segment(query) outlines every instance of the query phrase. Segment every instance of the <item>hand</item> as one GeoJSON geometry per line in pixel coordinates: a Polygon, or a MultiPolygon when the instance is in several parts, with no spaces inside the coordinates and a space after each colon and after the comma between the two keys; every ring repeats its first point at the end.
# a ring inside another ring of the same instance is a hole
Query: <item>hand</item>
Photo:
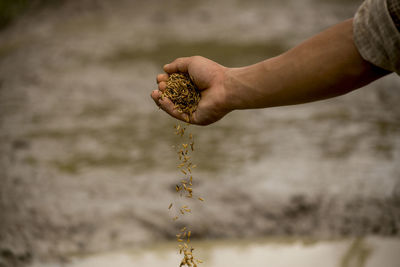
{"type": "Polygon", "coordinates": [[[151,96],[157,105],[166,112],[177,119],[199,125],[207,125],[217,121],[231,111],[227,105],[226,90],[224,86],[224,79],[227,68],[203,57],[197,56],[192,57],[178,58],[171,63],[164,66],[164,71],[168,74],[160,74],[157,76],[158,90],[154,90],[151,94],[151,96]],[[161,98],[162,93],[166,88],[166,82],[170,74],[175,73],[176,72],[184,72],[189,74],[200,91],[201,99],[197,108],[190,118],[188,114],[179,112],[174,106],[170,99],[165,97],[161,98]]]}

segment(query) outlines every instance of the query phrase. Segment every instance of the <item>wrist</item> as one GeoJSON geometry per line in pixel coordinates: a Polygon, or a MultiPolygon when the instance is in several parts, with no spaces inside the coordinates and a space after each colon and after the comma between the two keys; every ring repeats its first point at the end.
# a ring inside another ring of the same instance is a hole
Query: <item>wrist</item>
{"type": "Polygon", "coordinates": [[[243,101],[243,96],[242,96],[244,88],[244,84],[241,73],[244,68],[227,68],[224,75],[224,79],[223,84],[225,91],[225,105],[227,109],[232,111],[238,109],[245,109],[243,101]]]}

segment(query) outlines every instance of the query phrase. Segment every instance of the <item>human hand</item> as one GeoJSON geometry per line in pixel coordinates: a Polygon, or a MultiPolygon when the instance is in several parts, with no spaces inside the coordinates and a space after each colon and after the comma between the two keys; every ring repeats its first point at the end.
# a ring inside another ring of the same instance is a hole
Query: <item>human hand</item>
{"type": "Polygon", "coordinates": [[[217,121],[231,111],[227,104],[226,89],[224,86],[225,75],[227,68],[201,56],[194,56],[192,57],[178,58],[171,63],[164,66],[164,70],[167,74],[161,74],[157,75],[158,90],[154,90],[150,95],[158,106],[170,115],[180,120],[200,125],[207,125],[217,121]],[[193,81],[200,91],[201,99],[194,113],[193,111],[191,118],[187,113],[181,113],[176,109],[170,99],[165,97],[161,97],[162,93],[166,88],[166,82],[168,79],[169,75],[176,72],[181,72],[188,73],[191,77],[193,81]]]}

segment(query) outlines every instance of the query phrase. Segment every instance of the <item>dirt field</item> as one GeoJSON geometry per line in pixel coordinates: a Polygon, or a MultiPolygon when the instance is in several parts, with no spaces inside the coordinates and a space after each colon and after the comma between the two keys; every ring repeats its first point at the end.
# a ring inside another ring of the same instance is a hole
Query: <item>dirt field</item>
{"type": "Polygon", "coordinates": [[[192,224],[195,239],[250,238],[264,236],[304,236],[318,238],[378,235],[399,237],[400,231],[400,78],[393,74],[362,89],[339,98],[305,105],[259,110],[233,112],[223,120],[209,127],[191,127],[197,146],[194,161],[198,166],[195,175],[195,189],[207,200],[203,205],[193,204],[193,215],[176,225],[171,222],[167,208],[174,195],[174,186],[179,177],[176,167],[176,157],[171,146],[178,142],[172,129],[175,121],[158,110],[149,96],[162,65],[179,56],[201,54],[231,67],[249,64],[278,54],[325,28],[351,16],[356,11],[359,1],[244,1],[117,1],[83,1],[60,4],[26,14],[0,33],[0,266],[18,266],[36,260],[66,261],[72,255],[114,250],[173,239],[176,229],[185,223],[192,224]]]}

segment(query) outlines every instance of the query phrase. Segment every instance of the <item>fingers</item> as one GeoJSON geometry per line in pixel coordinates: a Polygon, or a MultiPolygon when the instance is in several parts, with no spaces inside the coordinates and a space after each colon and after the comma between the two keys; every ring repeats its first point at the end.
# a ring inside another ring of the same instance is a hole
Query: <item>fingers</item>
{"type": "Polygon", "coordinates": [[[169,76],[167,75],[169,74],[158,74],[156,79],[158,84],[158,88],[160,91],[164,91],[166,88],[166,81],[167,81],[169,76]]]}
{"type": "Polygon", "coordinates": [[[156,104],[156,105],[175,118],[186,122],[189,122],[189,117],[186,113],[182,113],[177,110],[174,106],[174,105],[171,101],[171,100],[166,97],[162,97],[162,92],[158,90],[154,90],[151,94],[152,99],[153,99],[156,104]]]}
{"type": "Polygon", "coordinates": [[[183,72],[188,72],[188,67],[192,59],[191,57],[184,57],[176,59],[174,61],[168,64],[164,65],[163,70],[168,73],[183,72]]]}
{"type": "Polygon", "coordinates": [[[158,89],[162,92],[164,92],[167,86],[166,82],[160,82],[158,85],[158,89]]]}
{"type": "Polygon", "coordinates": [[[153,92],[152,90],[151,97],[157,106],[160,107],[160,105],[159,100],[160,100],[162,96],[162,92],[161,92],[158,90],[154,90],[153,92]]]}
{"type": "Polygon", "coordinates": [[[158,74],[156,79],[157,81],[157,83],[164,82],[166,82],[167,81],[169,76],[167,75],[169,74],[158,74]]]}
{"type": "Polygon", "coordinates": [[[170,115],[177,119],[187,122],[189,121],[189,118],[187,114],[185,113],[179,112],[174,106],[174,105],[171,100],[166,97],[163,97],[163,98],[159,100],[160,105],[161,109],[162,109],[170,115]]]}

